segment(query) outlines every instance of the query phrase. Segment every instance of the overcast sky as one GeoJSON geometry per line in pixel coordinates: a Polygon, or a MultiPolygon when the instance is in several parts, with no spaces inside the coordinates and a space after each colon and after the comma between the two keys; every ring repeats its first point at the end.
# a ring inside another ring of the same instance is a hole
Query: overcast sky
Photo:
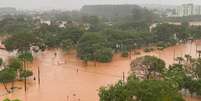
{"type": "Polygon", "coordinates": [[[67,10],[79,9],[84,5],[91,4],[89,5],[96,4],[164,4],[173,5],[177,5],[185,3],[188,3],[201,4],[201,0],[0,0],[0,7],[15,7],[19,9],[69,9],[67,10]]]}

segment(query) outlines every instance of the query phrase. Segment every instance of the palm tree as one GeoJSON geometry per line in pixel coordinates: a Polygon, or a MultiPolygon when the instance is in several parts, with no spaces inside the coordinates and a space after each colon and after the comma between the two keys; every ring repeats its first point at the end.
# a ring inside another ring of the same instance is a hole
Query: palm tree
{"type": "Polygon", "coordinates": [[[198,55],[199,53],[199,59],[201,56],[201,50],[197,50],[198,55]]]}
{"type": "Polygon", "coordinates": [[[193,71],[195,74],[197,78],[201,78],[201,67],[200,69],[201,65],[201,59],[197,59],[195,63],[194,61],[193,67],[194,65],[193,71]]]}
{"type": "Polygon", "coordinates": [[[193,57],[188,54],[185,55],[186,60],[187,64],[189,62],[191,62],[192,58],[193,57]]]}
{"type": "Polygon", "coordinates": [[[184,61],[183,57],[176,57],[176,59],[174,60],[178,61],[178,65],[179,64],[183,63],[181,62],[184,61]]]}
{"type": "Polygon", "coordinates": [[[0,67],[3,63],[3,60],[4,59],[0,58],[0,67]]]}
{"type": "Polygon", "coordinates": [[[188,54],[185,55],[186,61],[186,62],[184,66],[186,70],[186,71],[191,72],[192,72],[193,66],[194,61],[196,61],[192,58],[193,57],[188,54]]]}
{"type": "Polygon", "coordinates": [[[0,83],[2,83],[4,87],[8,94],[9,92],[10,94],[10,90],[8,89],[6,84],[10,82],[13,82],[16,78],[16,72],[11,69],[5,69],[1,71],[0,72],[0,83]]]}
{"type": "Polygon", "coordinates": [[[32,62],[33,60],[33,58],[32,53],[25,51],[27,52],[24,52],[20,53],[18,57],[23,63],[24,69],[26,68],[26,63],[28,62],[32,62]]]}
{"type": "Polygon", "coordinates": [[[3,64],[3,60],[4,59],[0,58],[0,68],[3,64]]]}
{"type": "Polygon", "coordinates": [[[26,87],[27,89],[26,84],[26,78],[32,75],[32,72],[27,70],[26,68],[28,68],[26,66],[27,62],[32,62],[33,61],[33,57],[32,53],[25,51],[26,52],[22,52],[18,57],[23,63],[24,70],[21,70],[21,77],[25,78],[24,79],[25,89],[25,93],[26,91],[26,87]]]}

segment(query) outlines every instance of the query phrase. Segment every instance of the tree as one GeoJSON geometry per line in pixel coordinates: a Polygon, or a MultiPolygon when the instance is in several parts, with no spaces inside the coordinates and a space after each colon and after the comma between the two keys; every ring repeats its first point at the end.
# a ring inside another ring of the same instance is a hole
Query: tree
{"type": "Polygon", "coordinates": [[[18,55],[18,57],[21,61],[26,62],[27,61],[28,62],[32,62],[33,60],[33,56],[31,52],[26,51],[21,53],[18,55]]]}
{"type": "Polygon", "coordinates": [[[62,40],[60,44],[60,47],[64,50],[66,51],[74,47],[74,44],[72,40],[70,39],[65,39],[67,40],[62,40]]]}
{"type": "Polygon", "coordinates": [[[189,28],[189,32],[191,37],[194,39],[200,39],[201,37],[200,32],[201,34],[200,28],[201,30],[201,27],[199,26],[193,26],[189,28]]]}
{"type": "Polygon", "coordinates": [[[198,88],[196,90],[196,94],[199,96],[201,96],[201,80],[197,80],[196,82],[196,86],[193,87],[198,88]]]}
{"type": "Polygon", "coordinates": [[[193,70],[198,78],[201,78],[201,59],[199,59],[201,58],[197,59],[193,66],[194,66],[193,69],[193,70]]]}
{"type": "Polygon", "coordinates": [[[27,77],[32,76],[33,72],[32,74],[32,71],[27,70],[26,63],[27,62],[32,62],[33,60],[33,58],[32,53],[26,51],[21,53],[20,53],[18,57],[23,63],[24,65],[24,69],[20,71],[20,77],[23,77],[25,85],[25,93],[27,88],[26,87],[26,81],[27,77]]]}
{"type": "Polygon", "coordinates": [[[8,67],[11,68],[16,71],[23,68],[22,62],[17,58],[12,58],[9,60],[9,64],[8,67]]]}
{"type": "Polygon", "coordinates": [[[152,16],[155,16],[152,12],[144,8],[136,8],[137,9],[133,9],[132,13],[134,15],[132,15],[134,20],[136,21],[134,22],[145,22],[152,23],[154,17],[152,16]]]}
{"type": "Polygon", "coordinates": [[[18,99],[11,100],[7,98],[2,101],[22,101],[18,99]]]}
{"type": "Polygon", "coordinates": [[[108,62],[110,61],[112,57],[111,50],[107,45],[105,37],[100,33],[85,33],[81,38],[78,44],[77,51],[79,57],[86,62],[89,61],[97,61],[97,60],[101,62],[108,62]]]}
{"type": "Polygon", "coordinates": [[[198,50],[197,52],[199,55],[199,59],[201,56],[201,50],[198,50]]]}
{"type": "Polygon", "coordinates": [[[192,97],[193,92],[194,93],[198,95],[196,96],[200,96],[201,94],[201,80],[193,80],[193,79],[189,77],[187,78],[186,79],[184,83],[184,88],[188,90],[189,90],[189,91],[192,97]]]}
{"type": "Polygon", "coordinates": [[[82,30],[79,26],[75,26],[63,28],[58,27],[58,25],[56,21],[51,21],[54,23],[50,25],[45,24],[41,24],[39,28],[34,30],[34,34],[36,35],[37,39],[39,39],[39,45],[41,45],[41,43],[45,50],[45,48],[61,48],[65,50],[66,51],[67,49],[76,47],[77,44],[80,38],[83,34],[84,33],[83,28],[82,30]]]}
{"type": "Polygon", "coordinates": [[[0,31],[4,33],[5,34],[13,35],[17,33],[30,32],[31,32],[32,28],[34,27],[32,22],[31,17],[24,16],[20,15],[21,16],[12,16],[6,17],[0,21],[0,27],[1,25],[0,31]]]}
{"type": "Polygon", "coordinates": [[[169,80],[173,82],[174,85],[175,83],[176,87],[177,85],[179,89],[182,89],[184,84],[185,79],[187,78],[185,70],[183,69],[183,65],[179,64],[174,64],[170,66],[168,70],[164,73],[164,78],[165,80],[169,80]]]}
{"type": "Polygon", "coordinates": [[[14,81],[16,77],[16,72],[14,70],[10,69],[5,69],[1,71],[0,72],[0,84],[1,82],[4,86],[4,87],[8,93],[10,93],[9,89],[7,87],[6,83],[8,83],[14,81]]]}
{"type": "Polygon", "coordinates": [[[27,51],[23,52],[21,52],[18,56],[18,60],[19,58],[21,62],[22,60],[24,69],[28,68],[26,67],[27,63],[28,62],[32,62],[33,60],[33,58],[32,53],[31,53],[27,51]]]}
{"type": "Polygon", "coordinates": [[[97,61],[105,63],[103,62],[110,62],[111,61],[113,56],[112,49],[111,48],[107,48],[104,47],[100,48],[100,49],[96,51],[96,57],[95,57],[97,61]]]}
{"type": "Polygon", "coordinates": [[[188,54],[185,54],[186,61],[187,63],[192,61],[192,57],[188,54]]]}
{"type": "Polygon", "coordinates": [[[33,72],[29,70],[21,70],[20,73],[20,78],[25,79],[28,77],[32,76],[33,74],[33,72]]]}
{"type": "Polygon", "coordinates": [[[4,59],[0,58],[0,67],[3,63],[3,60],[4,59]]]}
{"type": "Polygon", "coordinates": [[[82,21],[86,23],[90,24],[90,26],[89,31],[94,32],[100,31],[101,27],[101,22],[99,17],[97,16],[83,16],[82,21]]]}
{"type": "Polygon", "coordinates": [[[161,24],[157,25],[157,27],[153,29],[153,32],[155,36],[155,39],[160,42],[169,43],[167,42],[171,43],[174,43],[176,41],[174,35],[176,33],[175,30],[175,25],[165,24],[161,24]]]}
{"type": "Polygon", "coordinates": [[[120,81],[114,85],[109,86],[100,88],[100,89],[99,93],[100,101],[184,101],[184,100],[180,94],[179,95],[178,89],[173,86],[170,81],[156,80],[143,80],[141,81],[135,78],[131,77],[130,78],[126,83],[122,81],[120,81]]]}
{"type": "Polygon", "coordinates": [[[33,32],[36,37],[38,40],[39,47],[41,45],[46,47],[43,48],[57,48],[59,45],[60,39],[58,39],[58,36],[61,31],[62,30],[55,25],[41,24],[39,28],[34,30],[34,32],[33,32]]]}
{"type": "Polygon", "coordinates": [[[144,58],[143,65],[144,63],[147,67],[148,66],[150,71],[153,71],[161,73],[165,67],[165,62],[162,60],[154,56],[144,56],[144,58]]]}
{"type": "Polygon", "coordinates": [[[58,37],[62,40],[72,40],[74,46],[75,45],[77,44],[79,40],[82,36],[84,33],[84,32],[81,28],[77,27],[79,28],[75,27],[73,28],[68,28],[64,29],[64,30],[61,34],[60,33],[58,37]]]}
{"type": "Polygon", "coordinates": [[[129,93],[127,89],[126,90],[126,85],[123,81],[119,81],[117,84],[107,87],[101,87],[99,93],[100,101],[130,101],[127,99],[130,99],[129,93]]]}
{"type": "Polygon", "coordinates": [[[3,42],[3,43],[8,51],[10,51],[17,50],[21,52],[24,51],[29,51],[31,46],[40,46],[38,45],[42,43],[38,43],[41,41],[32,33],[17,33],[19,34],[15,34],[10,37],[9,37],[4,41],[3,42]]]}
{"type": "Polygon", "coordinates": [[[172,83],[167,81],[153,80],[147,80],[143,81],[140,85],[139,94],[138,92],[137,97],[138,100],[136,101],[184,101],[184,100],[180,94],[178,92],[177,88],[176,88],[171,84],[172,83]]]}
{"type": "MultiPolygon", "coordinates": [[[[17,58],[10,58],[9,61],[8,68],[13,70],[17,73],[16,77],[19,77],[19,75],[18,75],[21,69],[22,71],[23,67],[23,66],[21,61],[17,58]]],[[[14,81],[12,81],[12,91],[14,88],[14,81]]]]}
{"type": "Polygon", "coordinates": [[[174,60],[178,61],[178,64],[180,64],[184,61],[183,57],[176,57],[176,59],[174,60]]]}
{"type": "Polygon", "coordinates": [[[159,74],[163,73],[163,71],[165,68],[165,62],[162,60],[154,56],[142,56],[144,57],[140,57],[136,59],[131,62],[131,69],[135,70],[135,68],[144,68],[145,70],[145,75],[148,80],[149,78],[150,80],[151,76],[153,76],[153,79],[157,78],[157,75],[155,74],[159,73],[159,74]]]}
{"type": "Polygon", "coordinates": [[[176,30],[176,38],[177,36],[178,40],[187,41],[187,39],[191,36],[189,35],[190,31],[189,33],[189,28],[185,26],[177,26],[175,30],[176,30]]]}

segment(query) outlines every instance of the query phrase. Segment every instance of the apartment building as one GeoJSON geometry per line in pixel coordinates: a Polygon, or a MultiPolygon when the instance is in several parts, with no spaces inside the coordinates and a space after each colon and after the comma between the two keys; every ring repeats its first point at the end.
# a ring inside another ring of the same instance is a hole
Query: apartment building
{"type": "Polygon", "coordinates": [[[179,6],[176,8],[176,16],[180,17],[185,16],[197,15],[201,15],[201,5],[188,4],[184,4],[179,6]]]}

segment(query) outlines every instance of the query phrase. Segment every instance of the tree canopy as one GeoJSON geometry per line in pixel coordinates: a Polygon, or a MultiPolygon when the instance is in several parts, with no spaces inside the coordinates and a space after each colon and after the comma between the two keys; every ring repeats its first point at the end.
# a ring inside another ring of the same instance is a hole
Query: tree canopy
{"type": "Polygon", "coordinates": [[[137,79],[127,79],[129,80],[125,83],[122,81],[120,81],[114,85],[109,86],[100,88],[99,94],[100,100],[101,101],[184,101],[184,100],[180,94],[178,92],[177,88],[174,87],[171,83],[172,82],[157,80],[145,80],[141,81],[137,79]]]}

